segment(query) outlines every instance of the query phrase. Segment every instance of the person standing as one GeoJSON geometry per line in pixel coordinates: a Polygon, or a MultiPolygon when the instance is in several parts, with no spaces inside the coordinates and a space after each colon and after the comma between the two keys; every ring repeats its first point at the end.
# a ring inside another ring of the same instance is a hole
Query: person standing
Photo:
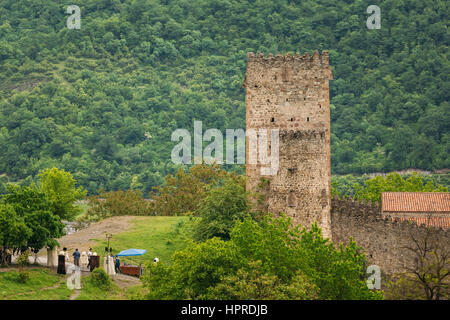
{"type": "Polygon", "coordinates": [[[58,262],[57,273],[60,274],[66,274],[65,263],[66,259],[65,258],[65,251],[63,250],[62,249],[59,253],[58,258],[58,262]]]}
{"type": "Polygon", "coordinates": [[[90,267],[91,263],[92,249],[93,248],[89,248],[88,255],[88,263],[87,267],[90,267]]]}
{"type": "Polygon", "coordinates": [[[65,261],[67,262],[69,261],[69,257],[67,248],[65,247],[64,246],[63,251],[65,257],[65,261]]]}
{"type": "Polygon", "coordinates": [[[85,251],[84,250],[81,254],[80,263],[83,268],[87,268],[88,262],[88,257],[85,251]]]}
{"type": "Polygon", "coordinates": [[[79,266],[80,253],[77,248],[76,250],[75,248],[75,252],[73,254],[74,260],[74,264],[75,266],[79,266]]]}
{"type": "Polygon", "coordinates": [[[122,273],[120,266],[120,260],[119,256],[116,255],[115,260],[115,272],[118,273],[122,273]]]}

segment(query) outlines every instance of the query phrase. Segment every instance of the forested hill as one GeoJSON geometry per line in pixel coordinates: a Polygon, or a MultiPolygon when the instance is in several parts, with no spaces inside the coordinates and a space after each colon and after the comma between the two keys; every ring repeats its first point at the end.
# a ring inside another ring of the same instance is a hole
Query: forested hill
{"type": "Polygon", "coordinates": [[[398,170],[406,168],[434,169],[450,167],[449,44],[448,22],[450,17],[448,2],[441,0],[382,1],[324,0],[319,1],[299,0],[173,0],[0,0],[0,174],[6,174],[11,181],[30,178],[43,168],[55,166],[68,170],[92,193],[101,187],[108,190],[138,188],[146,192],[163,181],[162,177],[176,167],[170,162],[170,152],[175,143],[170,141],[171,132],[178,128],[192,129],[194,119],[203,121],[203,128],[245,128],[245,96],[242,88],[247,52],[279,53],[329,50],[334,79],[331,83],[332,153],[332,173],[355,173],[398,170]],[[381,30],[370,30],[366,27],[367,7],[376,3],[381,9],[381,30]],[[68,29],[66,8],[71,4],[81,7],[81,30],[68,29]]]}

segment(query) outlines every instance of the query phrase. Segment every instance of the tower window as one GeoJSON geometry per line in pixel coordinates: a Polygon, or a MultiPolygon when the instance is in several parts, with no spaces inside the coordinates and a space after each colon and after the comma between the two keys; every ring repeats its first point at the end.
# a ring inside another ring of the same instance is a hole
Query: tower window
{"type": "Polygon", "coordinates": [[[274,118],[272,116],[271,121],[272,122],[274,122],[274,118]]]}
{"type": "Polygon", "coordinates": [[[294,122],[294,118],[290,118],[291,123],[293,120],[294,122]]]}
{"type": "Polygon", "coordinates": [[[296,205],[296,196],[294,190],[290,190],[289,194],[287,198],[287,203],[289,207],[295,207],[296,205]]]}
{"type": "Polygon", "coordinates": [[[309,122],[310,118],[308,116],[307,118],[307,122],[309,122]]]}
{"type": "Polygon", "coordinates": [[[286,98],[286,102],[289,102],[289,100],[290,99],[286,98]]]}

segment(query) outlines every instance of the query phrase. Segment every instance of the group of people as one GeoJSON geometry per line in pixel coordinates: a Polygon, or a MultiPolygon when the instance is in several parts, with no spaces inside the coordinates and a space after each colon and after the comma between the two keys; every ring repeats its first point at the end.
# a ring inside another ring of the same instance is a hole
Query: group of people
{"type": "Polygon", "coordinates": [[[89,250],[87,253],[84,251],[80,253],[78,249],[79,248],[76,248],[73,254],[74,265],[79,266],[81,262],[81,266],[82,266],[88,269],[91,264],[91,257],[93,256],[97,256],[97,254],[96,252],[92,252],[92,248],[89,248],[89,250]]]}
{"type": "MultiPolygon", "coordinates": [[[[92,248],[89,248],[89,250],[87,253],[84,251],[80,253],[80,252],[77,247],[72,255],[73,257],[73,262],[75,266],[80,266],[87,268],[91,265],[91,257],[93,256],[97,256],[97,253],[92,251],[92,248]]],[[[59,256],[64,256],[64,260],[67,262],[70,262],[69,255],[67,248],[62,248],[64,249],[59,252],[59,256]]]]}

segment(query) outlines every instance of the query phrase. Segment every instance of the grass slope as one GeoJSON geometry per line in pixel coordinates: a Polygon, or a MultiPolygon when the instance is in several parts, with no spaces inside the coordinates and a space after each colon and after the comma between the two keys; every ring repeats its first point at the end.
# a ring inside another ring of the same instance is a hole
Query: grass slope
{"type": "Polygon", "coordinates": [[[57,274],[50,270],[40,267],[25,270],[30,274],[30,279],[24,283],[18,282],[19,271],[13,270],[0,272],[0,300],[63,300],[67,300],[73,292],[66,287],[65,277],[57,274]]]}
{"type": "MultiPolygon", "coordinates": [[[[165,216],[163,217],[137,217],[130,221],[133,225],[128,231],[115,235],[111,239],[110,244],[113,250],[113,254],[116,254],[123,250],[132,248],[139,249],[146,249],[147,253],[140,257],[122,257],[121,260],[123,262],[139,264],[140,263],[151,262],[156,257],[170,264],[173,253],[184,248],[186,242],[190,237],[190,221],[188,217],[171,217],[165,216]]],[[[94,247],[94,250],[102,254],[106,245],[106,240],[97,240],[98,245],[94,247]]]]}

